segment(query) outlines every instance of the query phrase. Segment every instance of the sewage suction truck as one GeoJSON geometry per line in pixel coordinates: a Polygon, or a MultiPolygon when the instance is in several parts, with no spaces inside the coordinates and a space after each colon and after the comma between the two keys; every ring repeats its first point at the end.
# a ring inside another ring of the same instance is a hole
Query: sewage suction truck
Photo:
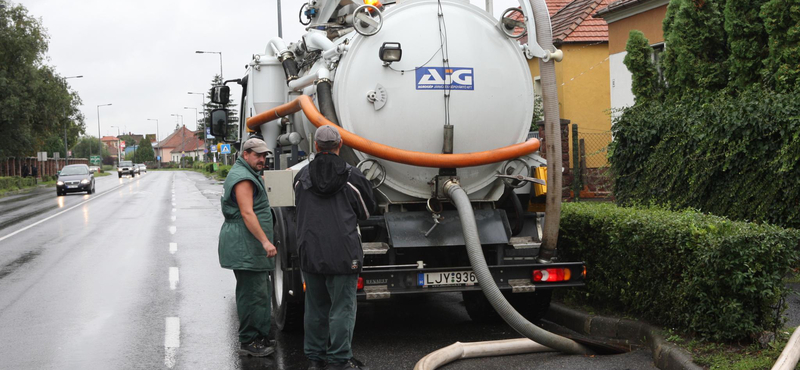
{"type": "MultiPolygon", "coordinates": [[[[228,104],[231,84],[241,85],[240,122],[228,122],[225,108],[211,113],[211,132],[217,137],[236,137],[239,143],[254,135],[263,138],[274,154],[263,178],[274,214],[275,245],[279,251],[273,276],[275,321],[281,330],[302,328],[304,289],[298,254],[293,184],[294,175],[314,157],[314,131],[323,124],[337,127],[345,143],[340,156],[364,173],[371,182],[378,207],[368,219],[358,223],[365,257],[357,291],[359,300],[393,299],[408,294],[462,293],[468,315],[474,320],[490,320],[500,315],[522,333],[540,330],[529,323],[542,317],[549,306],[553,289],[582,286],[586,268],[582,262],[559,261],[555,252],[561,196],[560,159],[540,157],[540,140],[527,138],[533,117],[535,88],[527,60],[541,58],[546,122],[559,122],[553,64],[562,54],[552,47],[549,17],[543,0],[521,0],[519,8],[508,8],[499,19],[466,0],[309,0],[303,2],[298,14],[307,32],[293,43],[274,37],[248,62],[245,76],[212,89],[212,101],[228,104]],[[529,200],[547,192],[547,212],[529,212],[529,200]]],[[[548,153],[560,153],[559,128],[547,129],[548,153]]],[[[563,351],[581,352],[579,344],[562,342],[563,351]]],[[[556,349],[551,342],[560,338],[538,342],[556,349]]]]}

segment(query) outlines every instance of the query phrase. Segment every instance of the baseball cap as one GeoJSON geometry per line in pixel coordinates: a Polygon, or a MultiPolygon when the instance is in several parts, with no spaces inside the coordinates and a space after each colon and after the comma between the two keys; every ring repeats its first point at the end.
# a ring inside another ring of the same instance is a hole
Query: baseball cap
{"type": "Polygon", "coordinates": [[[338,143],[341,141],[341,137],[338,131],[335,127],[328,125],[320,127],[316,130],[315,137],[315,142],[334,142],[338,143]]]}
{"type": "Polygon", "coordinates": [[[242,146],[242,152],[249,149],[257,153],[272,152],[268,147],[266,143],[262,140],[257,138],[249,138],[242,146]]]}

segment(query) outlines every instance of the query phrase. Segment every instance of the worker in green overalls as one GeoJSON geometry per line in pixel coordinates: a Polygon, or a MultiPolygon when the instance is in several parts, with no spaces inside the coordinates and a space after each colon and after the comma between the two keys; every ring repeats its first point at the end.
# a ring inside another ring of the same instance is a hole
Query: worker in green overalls
{"type": "Polygon", "coordinates": [[[240,354],[262,357],[273,353],[274,349],[268,339],[271,322],[271,288],[267,274],[275,268],[274,256],[278,253],[271,241],[273,237],[272,216],[268,198],[259,173],[264,169],[266,157],[270,150],[262,139],[250,138],[242,146],[242,153],[230,171],[223,186],[223,196],[221,200],[221,207],[225,220],[220,230],[218,249],[220,264],[223,268],[234,270],[236,281],[236,299],[239,327],[240,354]]]}

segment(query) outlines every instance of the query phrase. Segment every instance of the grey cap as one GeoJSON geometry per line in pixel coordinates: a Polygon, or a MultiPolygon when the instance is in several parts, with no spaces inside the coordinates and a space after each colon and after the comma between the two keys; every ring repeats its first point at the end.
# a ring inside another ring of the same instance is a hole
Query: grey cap
{"type": "Polygon", "coordinates": [[[316,130],[315,137],[315,141],[319,143],[326,142],[333,142],[337,143],[341,142],[341,137],[337,129],[330,125],[327,125],[320,127],[316,130]]]}
{"type": "Polygon", "coordinates": [[[242,146],[242,152],[249,149],[254,152],[259,153],[272,152],[268,147],[266,143],[262,140],[257,138],[249,138],[242,146]]]}

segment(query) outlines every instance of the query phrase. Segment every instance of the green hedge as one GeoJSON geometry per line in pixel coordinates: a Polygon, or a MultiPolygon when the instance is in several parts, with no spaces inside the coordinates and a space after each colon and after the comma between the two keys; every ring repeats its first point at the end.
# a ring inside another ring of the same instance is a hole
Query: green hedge
{"type": "Polygon", "coordinates": [[[30,177],[24,178],[16,176],[14,177],[0,177],[0,191],[4,191],[20,189],[22,188],[35,186],[37,183],[35,178],[30,177]]]}
{"type": "Polygon", "coordinates": [[[715,340],[733,340],[745,338],[752,334],[782,327],[780,312],[788,292],[782,280],[797,259],[800,231],[773,226],[733,221],[692,211],[675,212],[656,207],[646,208],[620,207],[615,205],[582,202],[563,204],[559,245],[560,253],[568,260],[584,260],[587,265],[586,297],[590,303],[638,316],[654,323],[715,340]]]}
{"type": "Polygon", "coordinates": [[[755,86],[736,97],[722,93],[707,102],[697,96],[689,97],[667,104],[648,102],[625,109],[612,128],[615,139],[611,149],[610,161],[615,180],[615,195],[621,204],[648,204],[652,202],[671,206],[676,209],[691,208],[741,221],[763,221],[787,227],[800,228],[800,102],[795,94],[780,94],[755,86]]]}

